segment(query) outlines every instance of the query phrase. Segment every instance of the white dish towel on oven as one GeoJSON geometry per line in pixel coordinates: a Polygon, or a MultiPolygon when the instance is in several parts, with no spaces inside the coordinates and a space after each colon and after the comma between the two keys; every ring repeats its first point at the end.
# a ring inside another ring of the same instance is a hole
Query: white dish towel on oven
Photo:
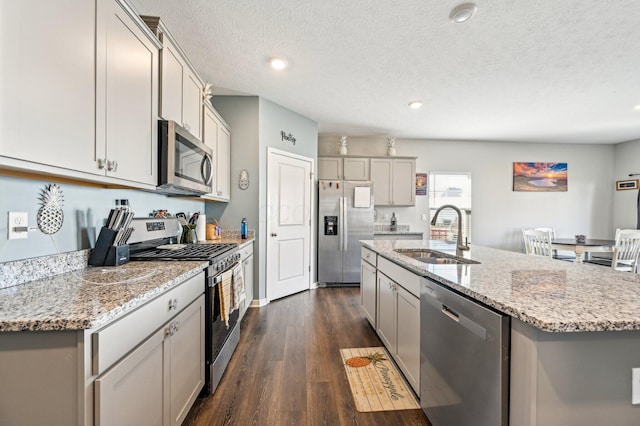
{"type": "Polygon", "coordinates": [[[233,269],[232,289],[233,299],[231,310],[232,311],[239,308],[242,301],[246,299],[246,295],[245,290],[242,264],[238,263],[233,269]]]}

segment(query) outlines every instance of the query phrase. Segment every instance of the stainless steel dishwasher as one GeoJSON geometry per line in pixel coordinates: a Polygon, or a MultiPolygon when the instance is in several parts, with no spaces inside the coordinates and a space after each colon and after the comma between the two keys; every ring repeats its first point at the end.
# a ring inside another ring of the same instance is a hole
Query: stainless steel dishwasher
{"type": "Polygon", "coordinates": [[[508,425],[509,369],[510,345],[510,317],[487,308],[424,277],[421,284],[421,371],[420,404],[433,426],[489,426],[508,425]]]}

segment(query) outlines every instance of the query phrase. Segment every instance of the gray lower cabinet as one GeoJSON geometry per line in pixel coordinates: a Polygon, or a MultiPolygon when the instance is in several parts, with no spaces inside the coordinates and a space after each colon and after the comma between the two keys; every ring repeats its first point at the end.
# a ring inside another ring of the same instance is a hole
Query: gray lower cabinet
{"type": "Polygon", "coordinates": [[[374,327],[379,337],[415,392],[420,395],[420,300],[419,296],[420,282],[420,277],[383,257],[377,255],[377,267],[373,268],[364,258],[365,251],[375,253],[363,247],[361,297],[363,309],[367,312],[371,299],[375,305],[375,323],[374,327]],[[375,283],[373,294],[367,288],[368,279],[373,279],[375,283]]]}
{"type": "Polygon", "coordinates": [[[253,276],[254,272],[253,269],[254,265],[253,246],[253,242],[252,242],[241,249],[241,258],[243,273],[244,283],[246,298],[240,309],[240,320],[243,317],[250,304],[253,299],[253,276]]]}
{"type": "MultiPolygon", "coordinates": [[[[377,293],[376,286],[377,288],[376,277],[376,267],[370,263],[366,261],[364,257],[363,257],[361,265],[361,282],[360,286],[361,294],[361,305],[369,322],[375,328],[377,324],[377,316],[376,297],[377,293]]],[[[373,259],[375,264],[375,256],[373,259]]],[[[372,255],[376,256],[375,253],[372,255]]]]}
{"type": "Polygon", "coordinates": [[[180,425],[184,419],[204,384],[204,295],[203,295],[164,325],[143,343],[112,367],[95,381],[95,411],[96,425],[126,425],[147,424],[180,425]]]}

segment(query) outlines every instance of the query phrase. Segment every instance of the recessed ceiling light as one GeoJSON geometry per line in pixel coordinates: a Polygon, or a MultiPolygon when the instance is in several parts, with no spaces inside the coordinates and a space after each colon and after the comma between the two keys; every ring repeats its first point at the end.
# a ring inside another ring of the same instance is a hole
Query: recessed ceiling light
{"type": "Polygon", "coordinates": [[[413,109],[419,109],[423,104],[423,102],[419,100],[416,100],[409,102],[408,106],[413,109]]]}
{"type": "Polygon", "coordinates": [[[453,23],[463,23],[467,21],[472,18],[476,11],[478,7],[473,3],[466,3],[455,7],[450,13],[449,18],[453,23]]]}
{"type": "Polygon", "coordinates": [[[640,111],[640,105],[636,105],[634,108],[634,110],[636,110],[640,111]]]}
{"type": "Polygon", "coordinates": [[[272,68],[276,70],[281,70],[285,69],[288,65],[287,61],[284,58],[280,57],[272,57],[269,62],[272,68]]]}

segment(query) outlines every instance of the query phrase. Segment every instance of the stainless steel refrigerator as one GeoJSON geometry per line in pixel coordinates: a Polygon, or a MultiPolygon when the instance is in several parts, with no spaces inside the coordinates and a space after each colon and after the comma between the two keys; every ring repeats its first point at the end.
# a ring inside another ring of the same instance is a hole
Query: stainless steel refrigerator
{"type": "Polygon", "coordinates": [[[318,232],[318,285],[355,285],[360,283],[360,263],[361,251],[360,240],[373,240],[374,203],[373,198],[373,186],[371,182],[364,181],[318,180],[318,209],[319,213],[318,232]]]}

